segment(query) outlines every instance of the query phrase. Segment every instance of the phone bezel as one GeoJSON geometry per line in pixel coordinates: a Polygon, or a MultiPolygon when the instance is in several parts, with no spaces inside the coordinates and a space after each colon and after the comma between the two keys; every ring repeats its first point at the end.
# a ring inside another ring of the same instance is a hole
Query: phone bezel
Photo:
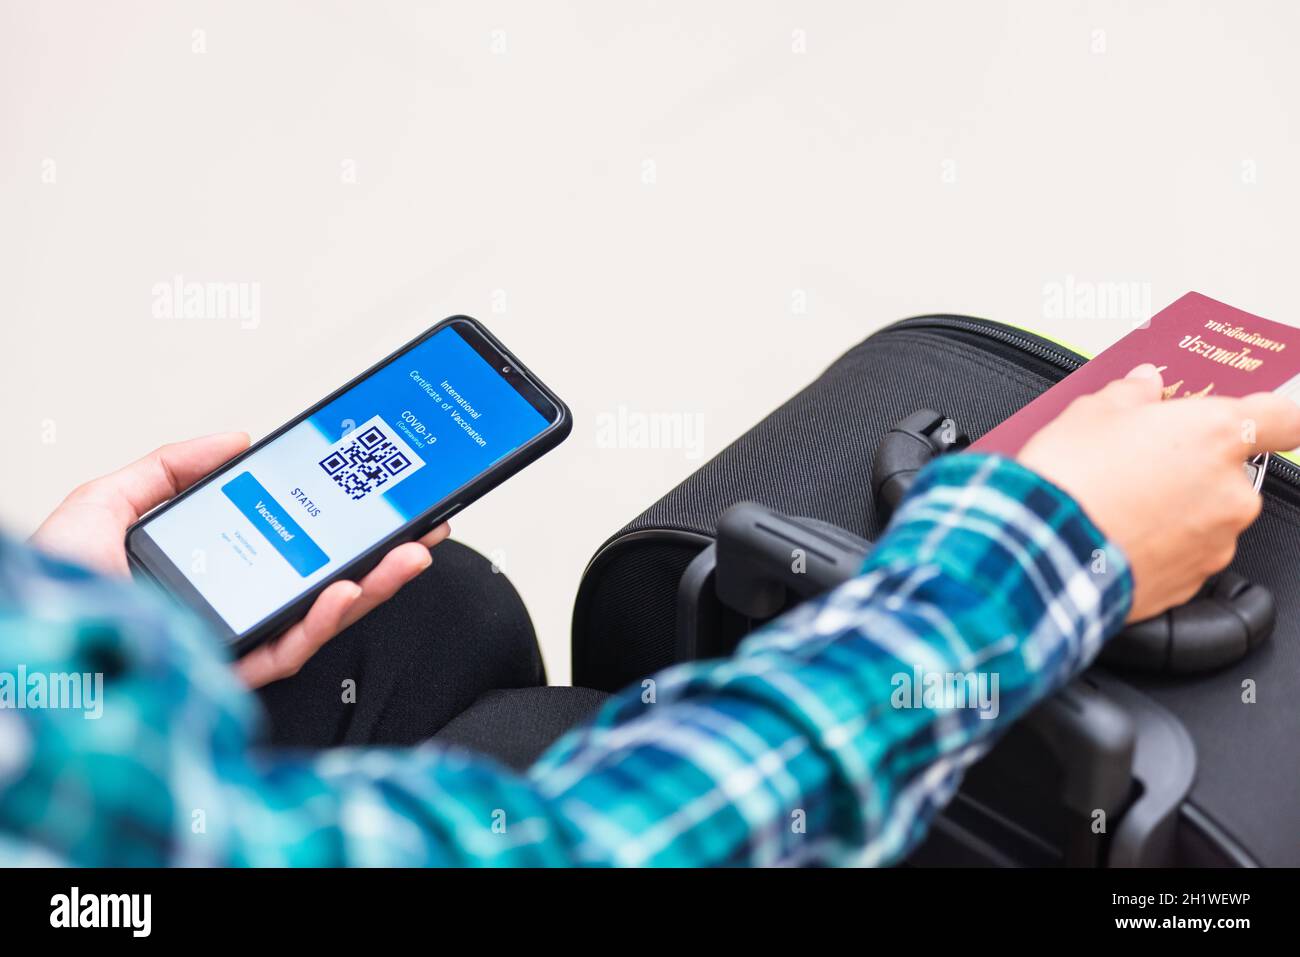
{"type": "Polygon", "coordinates": [[[303,616],[319,593],[335,581],[360,578],[374,567],[390,549],[417,539],[559,444],[572,430],[572,417],[568,406],[509,351],[481,322],[464,314],[444,319],[377,362],[166,503],[149,512],[127,530],[125,543],[128,561],[133,571],[157,582],[205,620],[237,657],[275,635],[303,616]],[[144,525],[165,511],[177,506],[203,487],[234,469],[245,459],[265,447],[356,386],[452,324],[467,343],[486,359],[493,354],[495,373],[551,421],[544,430],[418,516],[277,609],[243,633],[236,633],[144,531],[144,525]],[[535,399],[550,406],[551,416],[535,399]],[[508,366],[511,372],[502,375],[502,366],[508,366]]]}

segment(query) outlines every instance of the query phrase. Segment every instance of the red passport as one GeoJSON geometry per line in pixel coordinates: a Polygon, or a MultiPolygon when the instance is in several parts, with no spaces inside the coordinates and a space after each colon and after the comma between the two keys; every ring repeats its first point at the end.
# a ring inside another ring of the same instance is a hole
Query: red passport
{"type": "Polygon", "coordinates": [[[1075,397],[1097,391],[1114,379],[1121,378],[1138,365],[1149,362],[1162,369],[1166,398],[1209,395],[1240,396],[1263,391],[1277,391],[1300,403],[1300,329],[1259,317],[1191,291],[1152,317],[1146,326],[1134,330],[972,444],[972,448],[1013,456],[1038,430],[1062,411],[1075,397]]]}

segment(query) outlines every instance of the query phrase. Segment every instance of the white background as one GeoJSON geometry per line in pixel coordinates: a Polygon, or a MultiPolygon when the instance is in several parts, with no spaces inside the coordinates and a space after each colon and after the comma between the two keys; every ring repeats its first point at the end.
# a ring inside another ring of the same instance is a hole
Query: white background
{"type": "Polygon", "coordinates": [[[577,424],[570,442],[455,521],[455,535],[501,560],[534,614],[553,681],[568,681],[569,614],[582,567],[602,540],[698,465],[685,450],[600,448],[597,422],[619,410],[703,415],[702,453],[711,455],[871,331],[905,314],[952,309],[1037,327],[1096,351],[1126,331],[1130,316],[1064,319],[1048,303],[1065,284],[1141,283],[1156,309],[1192,288],[1277,320],[1297,322],[1296,254],[1300,5],[1292,3],[883,3],[630,2],[298,3],[2,2],[0,13],[0,403],[6,423],[0,520],[25,535],[70,487],[169,440],[230,428],[265,433],[443,315],[465,311],[483,319],[573,405],[577,424]],[[179,274],[192,281],[259,283],[261,323],[153,318],[152,286],[179,274]]]}

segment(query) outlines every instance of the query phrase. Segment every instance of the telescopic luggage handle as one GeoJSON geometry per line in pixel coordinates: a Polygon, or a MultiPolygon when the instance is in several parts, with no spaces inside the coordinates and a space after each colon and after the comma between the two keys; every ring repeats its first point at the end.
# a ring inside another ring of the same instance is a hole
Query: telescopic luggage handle
{"type": "MultiPolygon", "coordinates": [[[[1189,674],[1213,670],[1238,660],[1271,635],[1277,617],[1272,593],[1227,570],[1211,578],[1192,600],[1155,617],[1131,625],[1105,645],[1099,661],[1117,669],[1154,673],[1189,674]]],[[[876,450],[872,473],[877,506],[885,519],[897,507],[923,467],[936,456],[965,447],[970,443],[951,418],[927,408],[910,414],[886,433],[876,450]]]]}

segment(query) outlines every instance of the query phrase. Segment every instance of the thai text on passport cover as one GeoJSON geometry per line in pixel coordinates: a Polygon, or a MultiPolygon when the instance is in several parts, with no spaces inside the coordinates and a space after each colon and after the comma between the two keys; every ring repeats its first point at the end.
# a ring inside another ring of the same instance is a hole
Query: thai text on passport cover
{"type": "Polygon", "coordinates": [[[1273,390],[1300,402],[1300,329],[1256,316],[1191,291],[1152,317],[1148,325],[1134,330],[972,444],[972,448],[1013,456],[1038,430],[1058,415],[1075,397],[1094,392],[1146,362],[1162,367],[1166,398],[1208,395],[1239,396],[1273,390]]]}

